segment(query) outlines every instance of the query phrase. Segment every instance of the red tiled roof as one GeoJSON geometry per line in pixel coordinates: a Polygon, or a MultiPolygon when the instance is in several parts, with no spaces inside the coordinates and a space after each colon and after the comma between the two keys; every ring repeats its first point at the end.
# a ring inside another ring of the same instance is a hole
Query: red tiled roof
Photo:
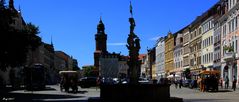
{"type": "Polygon", "coordinates": [[[140,59],[138,60],[141,60],[147,55],[145,54],[139,54],[138,58],[140,59]]]}

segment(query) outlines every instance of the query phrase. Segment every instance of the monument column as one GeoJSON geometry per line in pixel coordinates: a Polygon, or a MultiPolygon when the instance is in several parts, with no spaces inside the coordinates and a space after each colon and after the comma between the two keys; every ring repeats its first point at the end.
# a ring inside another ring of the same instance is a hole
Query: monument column
{"type": "Polygon", "coordinates": [[[140,63],[138,59],[140,46],[140,40],[136,34],[134,33],[135,23],[133,16],[131,1],[130,3],[130,9],[131,17],[129,18],[130,26],[130,34],[128,36],[127,41],[127,45],[126,45],[129,51],[129,57],[130,57],[127,63],[129,67],[129,76],[130,82],[128,83],[133,84],[138,84],[139,73],[140,73],[138,69],[140,68],[140,63]]]}

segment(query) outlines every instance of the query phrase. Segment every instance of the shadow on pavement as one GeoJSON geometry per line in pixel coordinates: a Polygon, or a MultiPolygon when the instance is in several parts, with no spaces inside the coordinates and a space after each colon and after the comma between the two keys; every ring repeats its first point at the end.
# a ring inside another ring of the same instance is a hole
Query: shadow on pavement
{"type": "Polygon", "coordinates": [[[219,102],[217,101],[223,102],[227,102],[229,100],[223,99],[183,99],[183,102],[219,102]]]}
{"type": "Polygon", "coordinates": [[[234,92],[230,90],[219,90],[217,91],[209,91],[207,92],[214,93],[219,93],[230,92],[234,92]]]}
{"type": "Polygon", "coordinates": [[[85,96],[78,96],[66,95],[48,94],[39,94],[23,93],[9,93],[5,95],[4,94],[4,98],[3,96],[0,101],[4,101],[2,99],[6,98],[10,98],[15,100],[12,102],[25,102],[40,101],[49,100],[52,101],[50,100],[54,101],[55,99],[55,102],[62,100],[65,102],[69,102],[76,101],[76,98],[80,98],[85,96]],[[75,97],[75,101],[74,99],[75,97]]]}
{"type": "MultiPolygon", "coordinates": [[[[70,92],[66,92],[64,93],[69,93],[78,94],[79,93],[80,94],[84,94],[88,92],[89,91],[76,91],[78,92],[68,91],[70,92]]],[[[63,91],[62,90],[62,92],[63,92],[63,91]]]]}

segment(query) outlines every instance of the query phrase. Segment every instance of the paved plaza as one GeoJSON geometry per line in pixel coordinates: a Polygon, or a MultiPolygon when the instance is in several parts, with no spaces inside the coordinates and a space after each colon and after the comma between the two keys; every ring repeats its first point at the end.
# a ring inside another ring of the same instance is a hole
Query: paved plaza
{"type": "MultiPolygon", "coordinates": [[[[53,85],[51,86],[47,86],[47,89],[43,91],[27,91],[21,90],[13,91],[6,95],[4,95],[6,99],[7,98],[12,98],[14,97],[16,102],[33,102],[31,101],[37,102],[41,101],[54,102],[87,102],[88,98],[93,97],[99,97],[100,95],[100,90],[95,88],[91,88],[83,89],[80,88],[78,93],[74,94],[75,93],[71,93],[61,92],[58,85],[53,85]]],[[[235,91],[233,91],[230,89],[226,90],[221,88],[219,92],[201,92],[197,89],[193,89],[185,88],[177,89],[173,86],[175,85],[171,85],[170,90],[171,97],[178,97],[183,98],[184,102],[238,102],[239,98],[239,90],[235,91]]]]}
{"type": "Polygon", "coordinates": [[[183,98],[184,102],[238,102],[239,100],[239,92],[238,88],[237,91],[233,91],[230,89],[224,90],[226,89],[219,89],[219,92],[201,92],[197,89],[184,88],[184,87],[181,89],[175,89],[174,85],[171,85],[170,92],[172,93],[170,93],[172,97],[178,97],[183,98]]]}

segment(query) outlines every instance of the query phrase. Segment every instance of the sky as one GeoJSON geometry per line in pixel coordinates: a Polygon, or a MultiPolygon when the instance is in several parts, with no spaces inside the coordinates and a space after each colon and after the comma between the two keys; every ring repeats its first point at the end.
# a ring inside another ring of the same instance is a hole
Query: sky
{"type": "MultiPolygon", "coordinates": [[[[126,44],[130,26],[128,19],[130,16],[129,8],[130,0],[15,0],[14,4],[16,9],[21,8],[23,18],[26,22],[35,24],[40,30],[39,36],[42,38],[43,42],[50,43],[52,38],[55,50],[60,50],[65,52],[69,55],[78,60],[79,66],[90,65],[94,65],[94,59],[93,54],[95,50],[95,35],[97,31],[97,25],[99,22],[101,15],[104,25],[105,23],[105,31],[108,37],[107,40],[107,51],[112,52],[120,53],[123,55],[128,55],[128,51],[125,45],[126,44]]],[[[198,16],[205,12],[219,0],[132,0],[133,11],[133,15],[136,23],[135,32],[141,40],[141,46],[140,53],[142,54],[147,52],[147,48],[151,48],[155,46],[157,38],[166,36],[169,31],[173,33],[176,32],[189,24],[198,16]]],[[[6,0],[7,4],[8,0],[6,0]]]]}

